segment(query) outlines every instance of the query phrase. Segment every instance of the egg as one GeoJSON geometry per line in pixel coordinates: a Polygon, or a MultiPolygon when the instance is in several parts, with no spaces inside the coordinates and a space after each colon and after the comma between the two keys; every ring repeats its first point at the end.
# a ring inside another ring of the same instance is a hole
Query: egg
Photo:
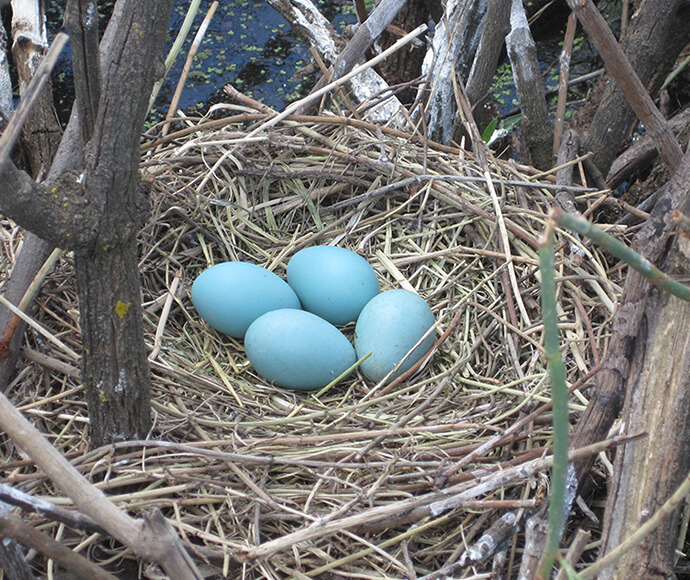
{"type": "MultiPolygon", "coordinates": [[[[395,289],[383,292],[374,297],[363,309],[356,323],[354,342],[357,357],[361,358],[371,351],[372,355],[360,364],[361,371],[370,381],[379,382],[395,367],[434,324],[434,314],[424,299],[414,292],[400,289],[395,289]]],[[[410,368],[431,349],[434,343],[434,333],[430,332],[423,341],[410,355],[391,378],[395,378],[410,368]]]]}
{"type": "Polygon", "coordinates": [[[192,285],[191,294],[192,301],[198,313],[210,326],[223,333],[236,338],[242,338],[249,327],[258,317],[272,310],[288,308],[301,309],[299,298],[286,282],[277,275],[262,267],[251,263],[237,261],[217,264],[207,269],[198,276],[192,285]]]}
{"type": "Polygon", "coordinates": [[[356,362],[355,350],[347,337],[334,326],[318,316],[303,310],[281,309],[269,312],[258,318],[249,328],[245,336],[245,348],[247,357],[254,368],[265,380],[278,386],[301,390],[312,390],[322,388],[338,377],[356,362]]]}
{"type": "Polygon", "coordinates": [[[379,283],[375,272],[369,263],[361,256],[345,248],[334,246],[312,246],[299,251],[290,260],[287,267],[287,280],[299,298],[304,309],[321,317],[335,325],[343,325],[355,321],[364,306],[379,293],[379,283]]]}

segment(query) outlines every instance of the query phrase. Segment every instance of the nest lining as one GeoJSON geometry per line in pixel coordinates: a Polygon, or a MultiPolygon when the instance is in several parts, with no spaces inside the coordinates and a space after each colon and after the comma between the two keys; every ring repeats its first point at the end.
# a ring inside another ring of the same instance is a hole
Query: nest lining
{"type": "MultiPolygon", "coordinates": [[[[152,182],[152,218],[141,235],[141,269],[147,338],[152,354],[154,428],[148,441],[88,450],[86,409],[79,392],[78,361],[31,330],[27,333],[26,362],[12,386],[11,398],[68,457],[123,508],[136,514],[158,506],[204,559],[210,574],[260,578],[313,577],[328,573],[335,577],[386,578],[430,575],[459,557],[501,514],[536,509],[547,492],[545,476],[515,477],[437,515],[410,516],[410,502],[438,493],[537,459],[548,449],[551,433],[548,409],[505,439],[499,437],[550,398],[542,351],[536,242],[552,199],[552,181],[516,164],[491,160],[491,174],[510,241],[511,265],[499,247],[500,230],[489,187],[469,153],[419,142],[409,135],[338,117],[291,118],[246,140],[245,136],[266,116],[233,110],[225,119],[188,120],[189,126],[142,144],[142,170],[152,182]],[[245,359],[241,342],[213,331],[196,315],[188,296],[192,281],[206,267],[225,260],[245,260],[264,266],[284,277],[287,261],[299,249],[315,244],[337,244],[362,254],[375,268],[383,288],[413,289],[428,301],[437,319],[437,349],[414,375],[390,385],[373,385],[357,374],[323,392],[302,393],[275,388],[256,375],[245,359]],[[334,531],[311,537],[301,533],[330,525],[334,531]],[[375,519],[374,508],[390,508],[385,519],[375,519]]],[[[560,231],[558,308],[569,384],[576,385],[570,404],[573,419],[585,407],[589,375],[605,349],[608,326],[624,273],[600,251],[560,231]],[[580,264],[568,259],[567,242],[583,248],[586,257],[580,264]]],[[[37,319],[64,345],[79,352],[78,312],[68,256],[61,260],[44,287],[37,319]]],[[[6,482],[59,504],[72,505],[6,440],[2,446],[6,482]]],[[[119,544],[36,518],[38,526],[95,559],[122,568],[131,557],[119,544]]],[[[4,229],[4,269],[10,268],[20,236],[10,223],[4,229]]],[[[594,207],[603,196],[583,188],[577,197],[594,207]]],[[[471,574],[491,569],[487,563],[455,574],[471,574]]]]}

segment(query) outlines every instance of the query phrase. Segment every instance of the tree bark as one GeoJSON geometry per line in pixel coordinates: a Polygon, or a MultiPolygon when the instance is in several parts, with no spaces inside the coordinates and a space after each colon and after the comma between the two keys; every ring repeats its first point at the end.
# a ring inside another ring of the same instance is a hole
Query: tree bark
{"type": "Polygon", "coordinates": [[[428,118],[428,137],[442,144],[448,144],[452,138],[458,110],[454,89],[454,75],[460,75],[464,84],[469,73],[482,29],[482,21],[488,4],[487,0],[450,0],[446,3],[444,17],[437,24],[432,43],[432,48],[428,51],[423,64],[422,74],[430,80],[430,94],[427,100],[428,118]]]}
{"type": "MultiPolygon", "coordinates": [[[[645,432],[647,436],[619,449],[616,456],[614,481],[609,492],[604,526],[603,553],[611,551],[641,526],[650,516],[654,514],[683,481],[690,468],[690,335],[690,303],[652,289],[645,311],[647,325],[646,338],[639,348],[644,348],[644,360],[641,371],[633,379],[626,398],[623,421],[628,434],[645,432]]],[[[679,528],[680,509],[676,512],[640,544],[599,575],[600,579],[626,579],[638,576],[640,570],[644,570],[646,579],[665,579],[673,576],[679,528]]],[[[674,276],[687,277],[690,273],[690,239],[678,235],[665,270],[674,276]]]]}
{"type": "Polygon", "coordinates": [[[490,90],[506,36],[510,30],[509,24],[511,0],[495,0],[488,3],[487,9],[482,26],[482,31],[477,50],[466,84],[466,91],[468,99],[473,108],[473,113],[480,131],[483,131],[491,120],[479,110],[492,99],[490,90]]]}
{"type": "MultiPolygon", "coordinates": [[[[604,439],[621,411],[626,395],[626,389],[631,377],[635,377],[640,371],[640,361],[635,358],[635,351],[642,352],[645,327],[643,323],[650,284],[638,273],[633,271],[627,277],[619,305],[613,320],[612,334],[608,351],[587,408],[578,422],[572,438],[571,447],[576,448],[604,439]]],[[[679,169],[668,183],[662,188],[659,200],[650,216],[633,240],[632,247],[653,263],[658,262],[662,259],[672,227],[671,212],[687,203],[690,180],[690,152],[684,156],[679,169]]],[[[591,467],[593,459],[589,458],[575,463],[577,478],[581,486],[583,476],[591,467]]]]}
{"type": "MultiPolygon", "coordinates": [[[[377,72],[392,86],[409,85],[398,93],[402,103],[407,106],[411,105],[414,101],[417,90],[415,86],[408,84],[420,77],[422,64],[425,54],[425,49],[423,43],[417,43],[398,51],[377,67],[377,72]]],[[[426,24],[431,17],[430,8],[427,2],[420,0],[408,0],[393,21],[395,28],[390,26],[382,32],[379,41],[382,49],[388,48],[397,40],[400,34],[410,31],[422,24],[426,24]]]]}
{"type": "MultiPolygon", "coordinates": [[[[43,3],[38,1],[12,0],[12,35],[13,39],[12,50],[13,60],[17,68],[20,96],[23,94],[39,65],[48,46],[43,3]]],[[[45,179],[59,145],[62,133],[53,104],[52,88],[49,81],[38,97],[25,124],[22,145],[27,171],[36,179],[45,179]]]]}
{"type": "Polygon", "coordinates": [[[75,254],[75,268],[79,293],[80,321],[83,351],[93,355],[83,357],[83,380],[87,386],[86,395],[89,411],[91,444],[95,446],[127,438],[146,439],[150,425],[150,382],[149,369],[143,337],[141,300],[138,276],[137,243],[133,238],[122,242],[107,250],[100,248],[75,254]]]}
{"type": "Polygon", "coordinates": [[[3,530],[2,520],[11,516],[10,510],[5,504],[0,502],[0,570],[4,571],[8,578],[15,580],[34,580],[34,577],[26,560],[21,546],[7,534],[3,530]]]}
{"type": "Polygon", "coordinates": [[[100,64],[98,45],[98,28],[97,9],[95,0],[81,0],[76,2],[68,1],[65,12],[65,25],[70,35],[73,48],[73,63],[74,77],[80,81],[75,83],[75,102],[79,108],[80,121],[83,141],[88,142],[91,138],[98,110],[101,89],[100,64]]]}
{"type": "Polygon", "coordinates": [[[0,27],[0,126],[4,128],[12,113],[13,109],[13,100],[12,95],[13,93],[12,82],[8,57],[8,41],[7,32],[4,27],[0,27]]]}

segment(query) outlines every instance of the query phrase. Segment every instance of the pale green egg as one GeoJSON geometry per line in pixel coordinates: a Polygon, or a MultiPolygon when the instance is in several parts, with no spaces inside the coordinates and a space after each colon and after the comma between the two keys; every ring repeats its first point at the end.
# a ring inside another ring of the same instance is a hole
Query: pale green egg
{"type": "Polygon", "coordinates": [[[254,368],[266,381],[278,386],[301,390],[310,390],[319,389],[327,385],[343,373],[356,362],[355,351],[348,339],[334,326],[318,316],[302,310],[282,309],[269,312],[258,318],[248,329],[245,336],[245,346],[247,357],[254,368]]]}
{"type": "Polygon", "coordinates": [[[334,246],[312,246],[299,251],[290,260],[287,267],[287,276],[288,282],[299,298],[304,309],[321,317],[335,325],[344,325],[355,321],[364,306],[379,293],[379,285],[377,275],[369,263],[362,256],[345,248],[334,246]]]}
{"type": "Polygon", "coordinates": [[[192,301],[198,313],[210,326],[223,333],[236,338],[242,338],[249,327],[257,318],[269,311],[285,308],[300,308],[300,303],[296,294],[284,280],[272,272],[260,266],[250,263],[238,261],[221,263],[210,267],[199,275],[193,284],[191,291],[192,301]]]}
{"type": "MultiPolygon", "coordinates": [[[[431,309],[424,299],[414,292],[401,289],[394,289],[379,294],[366,304],[359,317],[356,324],[354,342],[357,357],[362,359],[368,352],[372,353],[360,366],[361,371],[370,381],[379,382],[395,367],[434,324],[435,320],[431,309]]],[[[432,348],[435,338],[432,331],[414,350],[391,378],[395,378],[410,368],[432,348]]]]}

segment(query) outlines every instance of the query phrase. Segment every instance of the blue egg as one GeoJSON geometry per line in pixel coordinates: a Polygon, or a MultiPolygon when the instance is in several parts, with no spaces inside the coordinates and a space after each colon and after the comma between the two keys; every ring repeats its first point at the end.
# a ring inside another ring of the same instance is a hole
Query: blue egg
{"type": "Polygon", "coordinates": [[[283,309],[266,313],[255,321],[249,328],[245,336],[245,346],[247,357],[254,368],[265,380],[281,387],[302,390],[312,390],[324,387],[344,372],[356,362],[355,351],[348,339],[335,327],[318,316],[302,310],[283,309]]]}
{"type": "MultiPolygon", "coordinates": [[[[426,301],[414,292],[400,289],[396,289],[381,293],[372,299],[363,309],[356,323],[354,342],[357,357],[361,358],[371,351],[373,354],[360,365],[361,372],[371,381],[379,382],[395,367],[434,324],[434,315],[426,301]]],[[[410,355],[391,378],[395,378],[413,366],[433,346],[435,338],[432,331],[410,355]]]]}
{"type": "Polygon", "coordinates": [[[300,303],[296,294],[283,279],[263,267],[250,263],[237,261],[221,263],[210,267],[199,275],[193,284],[191,291],[192,301],[198,313],[210,326],[223,333],[236,338],[242,338],[249,327],[257,318],[269,311],[287,308],[300,308],[300,303]]]}
{"type": "Polygon", "coordinates": [[[343,325],[355,321],[364,306],[379,293],[379,283],[375,272],[369,263],[361,256],[344,248],[333,246],[313,246],[297,252],[290,260],[287,267],[287,276],[288,282],[298,296],[304,309],[317,315],[335,325],[343,325]]]}

